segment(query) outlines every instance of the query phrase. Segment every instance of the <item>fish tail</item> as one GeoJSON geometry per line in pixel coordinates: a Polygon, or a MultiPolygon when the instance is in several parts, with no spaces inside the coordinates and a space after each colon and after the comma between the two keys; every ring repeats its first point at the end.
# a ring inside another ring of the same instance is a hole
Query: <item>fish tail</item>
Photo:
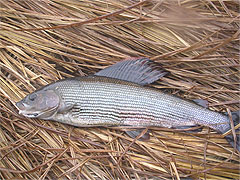
{"type": "MultiPolygon", "coordinates": [[[[236,128],[234,135],[233,132],[230,132],[232,133],[226,136],[225,137],[230,144],[240,152],[240,136],[239,131],[240,133],[240,128],[238,128],[237,130],[236,128]]],[[[240,111],[238,111],[230,113],[232,114],[232,118],[234,126],[234,127],[240,123],[240,111]]]]}

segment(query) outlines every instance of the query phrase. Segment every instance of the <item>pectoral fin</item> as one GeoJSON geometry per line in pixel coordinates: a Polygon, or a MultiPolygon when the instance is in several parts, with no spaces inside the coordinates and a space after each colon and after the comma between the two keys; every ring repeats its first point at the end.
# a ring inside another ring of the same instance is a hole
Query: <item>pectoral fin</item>
{"type": "Polygon", "coordinates": [[[58,113],[59,113],[63,114],[69,112],[72,108],[73,110],[73,108],[75,104],[70,104],[60,103],[60,108],[59,106],[58,113]]]}
{"type": "Polygon", "coordinates": [[[134,58],[121,61],[94,74],[94,75],[99,76],[109,77],[127,81],[143,85],[149,84],[159,79],[168,73],[162,69],[159,64],[156,63],[147,58],[140,57],[142,58],[134,58]]]}
{"type": "MultiPolygon", "coordinates": [[[[127,134],[132,138],[134,139],[140,135],[144,129],[136,129],[138,130],[125,131],[126,133],[127,134]]],[[[149,136],[150,131],[148,130],[145,134],[140,137],[139,140],[143,141],[151,139],[150,138],[150,134],[149,136]]]]}

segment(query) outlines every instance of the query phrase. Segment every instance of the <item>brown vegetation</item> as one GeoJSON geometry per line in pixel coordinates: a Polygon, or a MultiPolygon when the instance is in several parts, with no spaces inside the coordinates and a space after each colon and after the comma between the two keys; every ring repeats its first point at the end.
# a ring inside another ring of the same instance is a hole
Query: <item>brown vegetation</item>
{"type": "Polygon", "coordinates": [[[239,109],[239,32],[239,24],[240,18],[238,1],[209,0],[169,1],[161,1],[149,0],[145,1],[127,0],[88,1],[66,0],[55,1],[51,0],[0,0],[0,7],[0,131],[0,179],[7,179],[112,179],[123,179],[160,178],[164,179],[185,177],[215,179],[239,178],[239,156],[222,136],[207,128],[199,133],[187,133],[161,128],[153,128],[150,141],[134,140],[128,137],[120,127],[105,128],[77,128],[55,122],[24,118],[18,114],[15,103],[29,93],[42,86],[63,78],[86,75],[96,72],[103,68],[128,57],[146,56],[162,65],[171,73],[160,81],[153,83],[155,87],[188,99],[208,99],[212,110],[223,111],[229,110],[234,111],[239,109]]]}

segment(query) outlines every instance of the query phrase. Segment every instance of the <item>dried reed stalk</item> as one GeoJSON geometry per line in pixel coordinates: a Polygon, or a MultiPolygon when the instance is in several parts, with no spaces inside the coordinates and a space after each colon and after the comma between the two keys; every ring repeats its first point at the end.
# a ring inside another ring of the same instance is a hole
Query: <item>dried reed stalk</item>
{"type": "Polygon", "coordinates": [[[239,179],[239,156],[221,135],[207,128],[199,133],[186,133],[163,128],[153,128],[150,141],[133,140],[126,135],[120,127],[104,128],[77,128],[54,122],[23,118],[17,113],[15,102],[36,89],[51,82],[64,78],[91,74],[105,67],[128,57],[146,56],[155,61],[161,63],[171,74],[152,86],[188,99],[205,99],[209,101],[211,108],[218,111],[239,110],[239,2],[218,0],[160,1],[149,0],[145,1],[116,0],[106,1],[44,0],[40,1],[34,0],[0,0],[0,96],[0,140],[0,179],[7,179],[148,179],[179,179],[185,177],[191,177],[197,179],[239,179]]]}

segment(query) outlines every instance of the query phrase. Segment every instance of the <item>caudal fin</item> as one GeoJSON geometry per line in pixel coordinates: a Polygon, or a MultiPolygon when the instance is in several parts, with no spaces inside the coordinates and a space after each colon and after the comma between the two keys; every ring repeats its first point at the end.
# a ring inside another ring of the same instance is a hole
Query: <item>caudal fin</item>
{"type": "MultiPolygon", "coordinates": [[[[236,146],[236,149],[240,152],[240,128],[239,128],[235,130],[236,138],[234,139],[233,133],[230,134],[226,136],[225,137],[230,144],[234,147],[236,146]]],[[[240,122],[240,111],[235,111],[237,112],[232,112],[232,118],[234,125],[235,126],[239,124],[240,122]]]]}

